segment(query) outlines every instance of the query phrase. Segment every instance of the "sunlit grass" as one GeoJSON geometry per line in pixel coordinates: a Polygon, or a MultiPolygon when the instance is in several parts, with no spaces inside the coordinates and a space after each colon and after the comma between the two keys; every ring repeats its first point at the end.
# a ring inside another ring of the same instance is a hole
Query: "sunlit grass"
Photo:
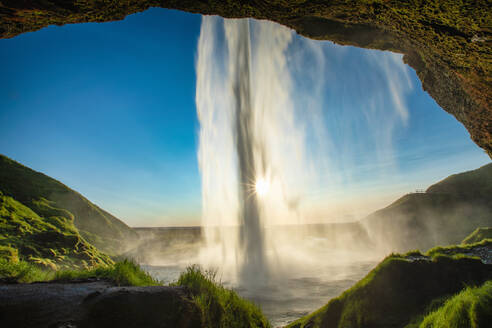
{"type": "Polygon", "coordinates": [[[479,242],[471,244],[454,245],[446,246],[438,246],[431,249],[427,251],[426,255],[433,257],[440,255],[448,255],[458,256],[461,254],[466,253],[472,249],[478,246],[488,247],[492,246],[492,239],[484,239],[479,242]]]}
{"type": "Polygon", "coordinates": [[[76,279],[86,279],[95,278],[108,280],[120,286],[153,286],[162,285],[159,281],[153,278],[150,274],[146,272],[137,264],[130,260],[124,260],[109,266],[101,266],[85,270],[64,270],[56,271],[54,280],[61,281],[68,281],[76,279]]]}
{"type": "MultiPolygon", "coordinates": [[[[425,315],[435,310],[443,304],[448,297],[459,292],[466,286],[477,286],[492,278],[491,270],[478,257],[470,256],[473,247],[489,247],[491,240],[485,240],[480,243],[469,245],[442,247],[436,247],[425,253],[417,251],[412,251],[406,254],[392,254],[386,258],[360,281],[324,306],[318,310],[290,324],[289,328],[344,327],[389,327],[426,328],[435,326],[431,325],[419,326],[425,315]],[[423,258],[419,261],[413,261],[412,257],[423,258]]],[[[458,305],[471,298],[470,287],[460,299],[455,301],[453,307],[458,311],[458,305]]],[[[470,325],[458,325],[465,312],[460,318],[452,319],[459,323],[449,325],[443,324],[434,327],[482,327],[470,325]]],[[[474,303],[470,301],[462,305],[469,313],[478,301],[474,303]]],[[[487,298],[482,297],[484,306],[491,306],[487,298]]],[[[446,314],[438,314],[444,320],[446,314]]],[[[491,289],[484,287],[488,294],[491,289]]]]}
{"type": "Polygon", "coordinates": [[[111,265],[103,266],[97,266],[89,269],[71,270],[52,270],[43,268],[38,265],[24,261],[13,262],[6,259],[0,259],[0,279],[9,282],[26,283],[54,281],[67,282],[77,280],[96,279],[107,280],[119,286],[149,286],[162,285],[159,281],[151,277],[148,273],[141,269],[139,265],[129,260],[124,260],[111,265]]]}
{"type": "MultiPolygon", "coordinates": [[[[180,276],[178,281],[170,285],[186,287],[190,292],[194,301],[201,313],[202,326],[212,328],[220,327],[227,328],[269,328],[270,324],[256,305],[242,298],[235,292],[222,286],[216,279],[215,272],[202,270],[199,266],[191,266],[180,276]]],[[[20,260],[15,262],[4,258],[0,258],[0,281],[12,283],[55,282],[70,282],[94,279],[107,281],[119,286],[157,286],[163,284],[152,277],[137,264],[129,260],[124,260],[111,265],[94,267],[90,269],[72,270],[51,270],[32,263],[20,260]]]]}
{"type": "Polygon", "coordinates": [[[175,285],[187,287],[193,295],[193,299],[201,310],[203,327],[244,328],[265,327],[270,327],[269,323],[262,313],[259,307],[249,301],[242,298],[234,291],[224,288],[216,279],[216,272],[212,271],[204,271],[197,265],[188,267],[186,271],[182,273],[175,285]]]}
{"type": "Polygon", "coordinates": [[[488,281],[480,287],[473,288],[469,287],[465,289],[456,295],[448,299],[443,306],[427,315],[419,326],[419,328],[437,328],[486,327],[492,323],[492,281],[488,281]]]}
{"type": "Polygon", "coordinates": [[[0,258],[0,280],[7,282],[28,283],[46,281],[51,281],[54,277],[54,271],[43,269],[36,265],[23,261],[11,261],[4,258],[0,258]]]}

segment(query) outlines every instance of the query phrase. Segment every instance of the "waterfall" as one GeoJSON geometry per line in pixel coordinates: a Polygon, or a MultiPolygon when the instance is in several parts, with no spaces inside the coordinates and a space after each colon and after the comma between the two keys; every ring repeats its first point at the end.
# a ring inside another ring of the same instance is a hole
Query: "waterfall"
{"type": "Polygon", "coordinates": [[[203,210],[203,223],[206,228],[206,240],[213,252],[211,257],[221,257],[218,266],[229,266],[228,271],[237,274],[242,281],[261,282],[268,278],[268,264],[265,257],[271,244],[266,240],[265,227],[277,215],[272,215],[270,208],[284,209],[284,223],[288,222],[288,214],[295,201],[285,204],[289,196],[285,189],[283,165],[277,161],[289,160],[289,153],[279,154],[285,150],[291,151],[291,164],[302,160],[302,127],[296,127],[287,88],[290,78],[286,65],[285,50],[292,37],[291,32],[284,28],[279,29],[272,25],[255,25],[250,32],[250,20],[223,20],[213,17],[204,17],[199,44],[197,64],[197,107],[201,126],[199,157],[202,180],[203,210]],[[252,33],[255,47],[251,48],[252,33]]]}
{"type": "MultiPolygon", "coordinates": [[[[412,86],[408,84],[407,69],[401,61],[401,55],[384,53],[378,58],[367,57],[367,61],[377,66],[385,84],[383,93],[377,91],[367,101],[368,105],[361,106],[361,113],[327,111],[322,101],[325,82],[329,73],[326,60],[327,50],[335,57],[338,50],[330,50],[327,44],[297,37],[292,31],[275,23],[245,19],[226,19],[203,15],[200,37],[198,42],[196,99],[197,111],[200,124],[198,157],[202,180],[202,222],[207,246],[200,255],[202,263],[219,269],[231,279],[236,279],[245,284],[261,286],[282,264],[282,255],[292,256],[300,250],[293,247],[289,255],[278,247],[287,244],[288,240],[280,240],[271,227],[308,222],[315,208],[325,206],[331,198],[336,203],[336,197],[329,197],[320,202],[316,199],[319,194],[331,194],[350,189],[351,183],[346,168],[353,169],[357,161],[352,159],[353,151],[336,143],[340,138],[332,134],[340,131],[340,126],[330,129],[328,121],[358,121],[362,116],[375,121],[367,125],[368,142],[374,141],[374,149],[380,163],[391,161],[392,134],[396,127],[403,124],[408,117],[404,96],[412,86]],[[383,109],[382,103],[392,104],[391,109],[383,109]]],[[[341,132],[350,141],[349,128],[341,132]]]]}
{"type": "Polygon", "coordinates": [[[239,211],[240,227],[239,244],[243,261],[242,272],[243,280],[253,276],[264,278],[266,273],[266,264],[264,260],[264,237],[261,225],[258,195],[254,187],[259,176],[260,172],[257,173],[256,161],[263,162],[264,155],[261,149],[262,140],[258,140],[254,127],[254,118],[250,74],[250,41],[249,20],[241,20],[227,23],[226,30],[228,43],[230,71],[229,80],[232,91],[234,114],[235,143],[237,155],[239,182],[239,211]],[[260,150],[254,149],[256,145],[260,145],[260,150]]]}

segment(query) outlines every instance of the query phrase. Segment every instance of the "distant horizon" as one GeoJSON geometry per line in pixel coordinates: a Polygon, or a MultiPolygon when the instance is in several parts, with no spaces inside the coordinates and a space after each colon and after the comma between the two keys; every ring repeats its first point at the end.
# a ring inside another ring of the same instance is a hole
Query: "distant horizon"
{"type": "MultiPolygon", "coordinates": [[[[320,222],[297,223],[277,224],[272,226],[285,226],[308,225],[320,225],[343,224],[348,224],[352,223],[359,222],[365,218],[374,212],[372,212],[363,217],[355,219],[350,221],[334,221],[326,222],[318,221],[320,222]]],[[[433,183],[422,189],[417,189],[403,194],[386,205],[381,208],[381,209],[391,205],[399,199],[409,194],[420,193],[426,193],[426,190],[436,183],[440,182],[449,177],[455,174],[463,173],[475,170],[490,164],[492,163],[488,163],[477,167],[477,168],[452,174],[440,180],[433,183]]],[[[211,228],[220,226],[214,226],[192,225],[186,225],[182,226],[129,226],[134,229],[159,228],[170,228],[174,229],[187,228],[198,228],[207,227],[211,228]]],[[[235,227],[231,225],[230,227],[235,227]]]]}
{"type": "MultiPolygon", "coordinates": [[[[320,225],[343,224],[348,224],[352,223],[359,222],[365,218],[369,215],[373,213],[373,211],[365,216],[349,221],[337,221],[321,222],[323,221],[316,222],[300,223],[296,223],[278,224],[272,226],[285,226],[308,225],[320,225]]],[[[425,188],[421,189],[417,189],[403,194],[386,205],[380,208],[382,209],[390,205],[395,202],[402,197],[409,194],[418,193],[425,193],[428,188],[434,184],[439,182],[443,180],[452,175],[466,172],[475,170],[492,163],[488,163],[477,167],[477,168],[452,174],[440,180],[433,183],[425,188]]],[[[175,229],[184,228],[201,228],[205,226],[201,225],[190,225],[188,226],[129,226],[134,229],[157,228],[177,228],[175,229]]],[[[208,227],[212,227],[214,226],[207,226],[208,227]]],[[[234,227],[233,225],[229,227],[234,227]]],[[[220,226],[215,226],[216,227],[220,226]]]]}

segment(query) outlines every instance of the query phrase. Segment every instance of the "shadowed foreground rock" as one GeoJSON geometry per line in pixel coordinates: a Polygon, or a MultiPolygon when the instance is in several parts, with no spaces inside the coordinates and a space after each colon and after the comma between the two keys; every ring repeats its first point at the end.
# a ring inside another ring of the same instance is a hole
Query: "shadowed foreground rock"
{"type": "Polygon", "coordinates": [[[416,70],[424,88],[440,106],[462,123],[470,133],[472,139],[492,157],[492,3],[488,0],[466,0],[462,1],[448,0],[379,0],[357,1],[335,0],[304,1],[262,0],[253,1],[139,0],[116,1],[100,0],[77,1],[73,0],[1,0],[0,5],[0,38],[9,38],[25,32],[34,31],[52,24],[61,25],[70,23],[101,22],[123,19],[127,15],[145,10],[151,7],[173,8],[195,13],[213,14],[231,18],[250,17],[274,21],[294,29],[302,35],[319,40],[330,40],[340,44],[375,49],[388,50],[404,54],[404,61],[416,70]]]}
{"type": "Polygon", "coordinates": [[[178,287],[115,287],[105,282],[82,282],[80,283],[44,283],[0,285],[0,322],[2,327],[51,327],[55,328],[94,327],[157,327],[161,328],[200,327],[200,311],[192,302],[185,289],[178,287]]]}

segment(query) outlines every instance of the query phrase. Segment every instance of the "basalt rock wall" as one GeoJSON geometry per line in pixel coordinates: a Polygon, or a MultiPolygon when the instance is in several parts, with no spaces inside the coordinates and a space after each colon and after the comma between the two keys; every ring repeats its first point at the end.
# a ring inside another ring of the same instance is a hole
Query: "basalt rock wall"
{"type": "Polygon", "coordinates": [[[487,0],[412,0],[378,0],[352,1],[320,0],[316,1],[296,0],[291,1],[279,0],[264,1],[172,0],[168,1],[136,0],[117,1],[111,0],[1,0],[0,5],[0,38],[8,38],[53,24],[61,25],[69,23],[96,22],[119,20],[130,14],[154,7],[173,8],[195,13],[219,15],[230,18],[249,17],[272,20],[295,29],[301,35],[320,40],[330,40],[339,44],[398,52],[403,53],[405,62],[415,69],[425,89],[445,111],[451,114],[467,128],[472,139],[492,157],[492,3],[487,0]]]}

